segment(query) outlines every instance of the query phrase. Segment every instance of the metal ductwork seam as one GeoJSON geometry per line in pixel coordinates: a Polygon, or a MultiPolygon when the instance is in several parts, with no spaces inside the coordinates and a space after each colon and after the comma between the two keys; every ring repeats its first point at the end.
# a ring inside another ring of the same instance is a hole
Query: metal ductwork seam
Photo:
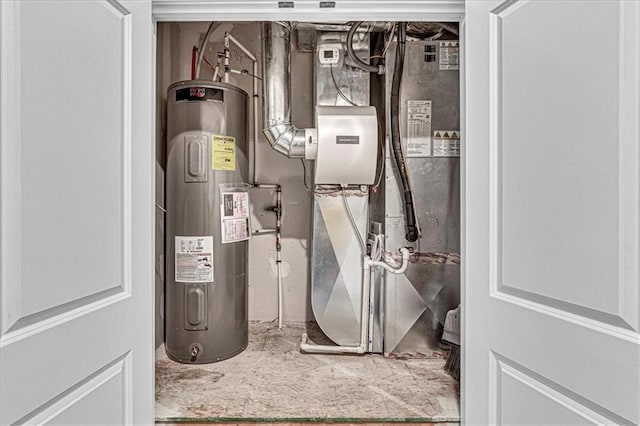
{"type": "Polygon", "coordinates": [[[291,50],[290,38],[291,30],[290,24],[279,22],[264,22],[262,26],[262,49],[264,54],[263,67],[263,117],[264,125],[263,133],[274,150],[290,158],[305,158],[306,134],[305,129],[297,129],[291,122],[291,66],[290,62],[291,50]]]}

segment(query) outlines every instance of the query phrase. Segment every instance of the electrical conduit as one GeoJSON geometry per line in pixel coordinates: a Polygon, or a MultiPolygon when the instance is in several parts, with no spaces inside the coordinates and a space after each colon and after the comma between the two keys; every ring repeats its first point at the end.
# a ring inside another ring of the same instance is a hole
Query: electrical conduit
{"type": "Polygon", "coordinates": [[[409,179],[407,168],[402,148],[402,142],[400,136],[400,90],[404,65],[406,34],[406,22],[398,22],[397,43],[395,55],[394,70],[392,81],[390,105],[391,143],[390,149],[394,163],[398,171],[401,183],[404,201],[404,208],[406,233],[405,237],[408,242],[415,242],[420,236],[420,231],[417,223],[411,185],[409,179]]]}
{"type": "Polygon", "coordinates": [[[346,46],[348,55],[357,67],[371,73],[384,74],[385,66],[381,65],[377,66],[366,63],[361,59],[357,55],[353,48],[353,39],[356,32],[358,28],[362,23],[362,21],[353,23],[347,34],[346,46]]]}

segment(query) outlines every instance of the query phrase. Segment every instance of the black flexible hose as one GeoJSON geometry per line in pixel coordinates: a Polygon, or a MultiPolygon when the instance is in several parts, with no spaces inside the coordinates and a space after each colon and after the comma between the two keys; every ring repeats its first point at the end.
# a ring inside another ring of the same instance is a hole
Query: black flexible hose
{"type": "Polygon", "coordinates": [[[395,54],[394,71],[392,79],[390,106],[391,136],[391,151],[393,159],[399,174],[403,192],[406,233],[405,237],[408,242],[415,242],[418,238],[418,229],[416,225],[416,220],[414,212],[413,197],[407,174],[407,170],[400,139],[400,92],[405,54],[406,30],[406,22],[399,22],[398,25],[396,50],[395,54]]]}
{"type": "Polygon", "coordinates": [[[353,48],[353,38],[358,28],[362,24],[362,20],[358,22],[354,22],[350,28],[347,34],[346,46],[348,55],[357,67],[369,72],[374,73],[380,73],[381,68],[377,66],[371,65],[363,61],[358,57],[353,48]]]}

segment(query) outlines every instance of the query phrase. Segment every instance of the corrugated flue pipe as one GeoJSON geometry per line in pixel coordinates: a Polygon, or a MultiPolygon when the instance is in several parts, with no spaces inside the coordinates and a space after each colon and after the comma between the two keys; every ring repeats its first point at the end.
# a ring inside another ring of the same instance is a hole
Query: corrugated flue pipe
{"type": "Polygon", "coordinates": [[[290,158],[305,158],[305,130],[296,128],[291,122],[291,68],[290,64],[291,48],[290,39],[291,27],[288,23],[280,22],[264,22],[262,26],[263,76],[263,114],[264,126],[263,133],[273,149],[290,158]]]}

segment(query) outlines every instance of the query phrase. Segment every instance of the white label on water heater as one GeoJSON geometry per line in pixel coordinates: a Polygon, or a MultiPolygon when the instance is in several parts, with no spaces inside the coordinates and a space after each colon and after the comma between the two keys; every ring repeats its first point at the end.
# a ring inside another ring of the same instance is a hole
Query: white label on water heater
{"type": "Polygon", "coordinates": [[[249,196],[248,192],[222,192],[221,195],[222,202],[220,207],[221,211],[221,229],[222,243],[228,243],[242,241],[250,239],[249,212],[249,196]]]}
{"type": "Polygon", "coordinates": [[[213,246],[213,236],[175,236],[175,281],[186,283],[205,283],[214,281],[213,246]]]}
{"type": "Polygon", "coordinates": [[[429,100],[407,100],[407,126],[406,147],[405,152],[407,157],[427,157],[431,155],[431,124],[432,102],[429,100]]]}

